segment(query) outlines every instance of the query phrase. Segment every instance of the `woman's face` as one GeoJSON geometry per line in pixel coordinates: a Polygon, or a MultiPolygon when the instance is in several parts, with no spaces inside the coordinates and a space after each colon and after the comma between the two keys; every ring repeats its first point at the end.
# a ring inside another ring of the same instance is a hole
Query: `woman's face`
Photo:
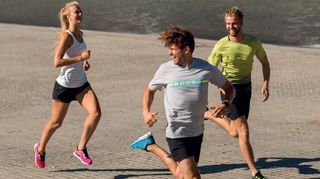
{"type": "Polygon", "coordinates": [[[80,24],[83,18],[83,13],[80,7],[76,5],[73,5],[69,7],[69,16],[68,14],[67,18],[70,24],[80,24]]]}

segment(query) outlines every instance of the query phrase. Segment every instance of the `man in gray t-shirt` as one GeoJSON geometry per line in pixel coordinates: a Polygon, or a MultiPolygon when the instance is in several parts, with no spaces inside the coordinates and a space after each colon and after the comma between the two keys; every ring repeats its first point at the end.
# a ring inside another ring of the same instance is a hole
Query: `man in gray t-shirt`
{"type": "Polygon", "coordinates": [[[172,60],[161,65],[157,71],[154,77],[149,84],[149,88],[151,91],[162,90],[165,92],[164,103],[168,125],[166,129],[166,137],[171,138],[176,138],[193,137],[201,135],[204,131],[204,123],[203,118],[208,102],[208,83],[212,83],[219,88],[223,86],[227,81],[226,79],[217,68],[211,65],[206,61],[200,59],[192,58],[191,64],[184,66],[175,65],[172,60]]]}
{"type": "Polygon", "coordinates": [[[168,125],[166,129],[166,137],[169,147],[171,155],[155,143],[152,134],[148,133],[141,137],[131,144],[131,148],[139,148],[155,154],[163,161],[176,178],[201,178],[197,166],[199,160],[204,128],[204,115],[208,102],[208,84],[211,83],[221,90],[226,96],[225,101],[213,108],[212,114],[216,116],[221,116],[229,105],[234,94],[234,89],[231,85],[217,68],[209,64],[207,61],[195,58],[192,55],[194,48],[194,38],[191,32],[180,27],[174,26],[165,31],[160,33],[160,39],[169,50],[169,55],[173,60],[162,64],[157,71],[154,77],[144,91],[143,102],[143,112],[144,122],[151,128],[156,121],[156,112],[151,112],[150,110],[156,90],[162,90],[165,92],[164,103],[168,125]]]}

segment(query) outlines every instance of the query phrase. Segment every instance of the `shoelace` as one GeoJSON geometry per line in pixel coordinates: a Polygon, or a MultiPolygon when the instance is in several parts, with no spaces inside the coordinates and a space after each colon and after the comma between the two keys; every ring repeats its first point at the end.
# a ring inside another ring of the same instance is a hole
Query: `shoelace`
{"type": "Polygon", "coordinates": [[[41,163],[42,162],[46,161],[45,160],[45,154],[43,154],[39,153],[41,163]]]}
{"type": "Polygon", "coordinates": [[[87,148],[84,148],[82,151],[86,158],[89,158],[89,156],[87,152],[87,148]]]}

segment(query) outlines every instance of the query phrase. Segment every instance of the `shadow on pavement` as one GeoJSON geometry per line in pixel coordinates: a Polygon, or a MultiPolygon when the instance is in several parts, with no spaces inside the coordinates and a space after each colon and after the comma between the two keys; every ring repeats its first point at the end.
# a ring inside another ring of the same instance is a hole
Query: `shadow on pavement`
{"type": "MultiPolygon", "coordinates": [[[[271,158],[259,158],[256,162],[256,164],[257,168],[262,169],[279,168],[296,168],[299,172],[299,174],[309,175],[310,174],[320,174],[320,170],[312,167],[314,166],[306,163],[311,162],[320,162],[320,158],[291,158],[277,157],[273,157],[271,158]]],[[[230,170],[243,168],[244,169],[248,169],[247,165],[244,163],[240,164],[225,164],[213,165],[201,166],[199,167],[201,174],[206,174],[222,172],[230,170]]]]}
{"type": "Polygon", "coordinates": [[[134,174],[122,175],[118,175],[113,178],[116,179],[126,179],[132,177],[136,177],[151,176],[158,176],[163,175],[161,176],[167,175],[171,175],[171,173],[156,173],[152,174],[134,174]]]}
{"type": "MultiPolygon", "coordinates": [[[[311,168],[314,166],[306,163],[313,162],[320,162],[320,157],[316,158],[289,158],[277,157],[273,157],[271,158],[262,158],[258,159],[256,163],[258,168],[277,168],[281,167],[288,168],[294,168],[298,169],[300,175],[301,174],[306,174],[304,175],[311,174],[320,174],[320,170],[315,168],[311,168]]],[[[320,164],[317,166],[320,167],[320,164]]]]}
{"type": "Polygon", "coordinates": [[[161,176],[167,175],[171,175],[171,174],[168,169],[136,169],[132,168],[128,169],[94,169],[82,168],[79,168],[75,169],[69,169],[61,170],[49,171],[52,172],[119,172],[124,173],[129,172],[161,172],[159,173],[153,173],[135,174],[123,174],[115,176],[114,179],[124,179],[132,177],[152,176],[158,176],[163,175],[161,176]]]}
{"type": "Polygon", "coordinates": [[[120,169],[95,169],[81,168],[78,168],[74,169],[66,169],[50,171],[51,172],[169,172],[169,170],[167,169],[140,169],[136,168],[120,169]]]}
{"type": "MultiPolygon", "coordinates": [[[[275,157],[270,158],[259,158],[256,163],[257,168],[261,169],[280,168],[296,168],[299,172],[299,174],[307,175],[314,174],[320,174],[320,170],[312,167],[314,166],[306,163],[311,162],[320,162],[320,158],[293,158],[275,157]]],[[[119,172],[123,173],[114,177],[114,179],[124,179],[132,177],[147,176],[171,175],[168,169],[141,169],[137,168],[119,169],[96,169],[80,168],[75,169],[69,169],[50,171],[51,172],[119,172]],[[135,174],[124,174],[128,172],[150,172],[152,173],[135,174]],[[154,174],[153,172],[158,172],[154,174]]],[[[209,174],[223,172],[236,169],[243,169],[248,170],[248,166],[244,163],[239,164],[227,164],[211,165],[199,166],[200,174],[209,174]]]]}

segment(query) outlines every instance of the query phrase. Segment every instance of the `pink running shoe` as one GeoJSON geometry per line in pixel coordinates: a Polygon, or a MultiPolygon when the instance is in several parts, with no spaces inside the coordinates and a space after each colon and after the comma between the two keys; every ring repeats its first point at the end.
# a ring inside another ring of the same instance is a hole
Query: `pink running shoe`
{"type": "Polygon", "coordinates": [[[74,152],[73,151],[74,156],[78,158],[83,164],[88,165],[92,164],[92,160],[89,156],[87,152],[87,148],[85,148],[82,150],[78,150],[78,148],[76,148],[74,152]]]}
{"type": "Polygon", "coordinates": [[[38,152],[38,149],[39,143],[37,143],[34,145],[35,159],[35,163],[38,168],[44,168],[46,164],[45,161],[45,153],[41,154],[38,152]]]}

